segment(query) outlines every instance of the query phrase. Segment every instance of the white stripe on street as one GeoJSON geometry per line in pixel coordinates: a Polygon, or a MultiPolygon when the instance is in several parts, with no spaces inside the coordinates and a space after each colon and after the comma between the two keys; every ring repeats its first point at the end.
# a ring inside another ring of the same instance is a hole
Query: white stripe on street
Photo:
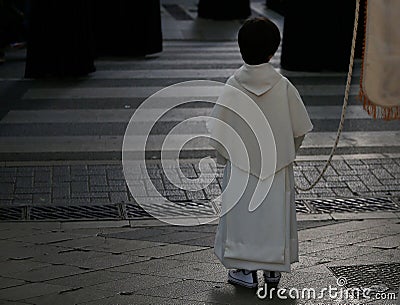
{"type": "MultiPolygon", "coordinates": [[[[104,87],[98,88],[94,87],[84,88],[36,88],[30,89],[24,94],[23,99],[74,99],[119,98],[146,98],[166,87],[104,87]]],[[[186,87],[181,86],[163,93],[163,96],[168,97],[178,96],[179,97],[196,97],[215,98],[221,93],[221,86],[188,86],[186,87]]],[[[344,85],[298,85],[297,88],[301,95],[314,96],[332,96],[343,95],[345,89],[344,85]]],[[[350,91],[350,95],[358,95],[359,89],[358,85],[352,85],[350,91]]]]}
{"type": "MultiPolygon", "coordinates": [[[[82,78],[77,78],[83,81],[87,79],[99,80],[116,79],[154,79],[177,78],[181,78],[194,80],[199,79],[228,78],[237,70],[235,69],[146,69],[124,70],[102,70],[98,69],[96,72],[82,78]]],[[[340,72],[323,72],[319,73],[315,72],[306,72],[288,71],[278,68],[276,70],[288,78],[294,77],[311,78],[346,77],[346,73],[340,72]]],[[[19,78],[11,77],[1,77],[0,81],[23,81],[28,82],[33,80],[30,79],[19,78]]],[[[354,78],[360,78],[360,70],[355,70],[353,74],[354,78]]],[[[358,84],[358,79],[352,83],[358,84]]]]}
{"type": "MultiPolygon", "coordinates": [[[[0,122],[0,124],[17,124],[40,123],[127,123],[135,112],[135,109],[95,109],[97,110],[87,109],[83,110],[77,109],[72,110],[69,109],[65,110],[12,110],[7,113],[0,122]]],[[[176,109],[170,109],[160,120],[162,122],[174,122],[181,121],[198,116],[208,116],[211,112],[211,108],[192,108],[176,109]]],[[[307,109],[311,119],[335,119],[339,120],[341,113],[342,106],[308,106],[307,109]]],[[[370,119],[370,116],[363,110],[362,106],[347,106],[346,119],[370,119]]],[[[152,109],[147,110],[143,110],[144,115],[138,119],[142,122],[147,122],[151,115],[152,109]],[[146,111],[150,114],[145,115],[146,111]]]]}
{"type": "Polygon", "coordinates": [[[132,79],[171,78],[191,78],[195,79],[204,78],[227,78],[233,74],[236,69],[166,69],[140,69],[138,70],[99,70],[89,77],[92,79],[132,79]]]}
{"type": "MultiPolygon", "coordinates": [[[[108,87],[96,88],[92,87],[88,88],[57,88],[35,89],[29,89],[22,98],[27,99],[61,99],[102,98],[124,98],[147,97],[167,87],[108,87]]],[[[165,97],[167,98],[179,96],[179,98],[184,97],[195,97],[214,98],[220,95],[222,91],[222,82],[220,85],[212,86],[188,86],[178,86],[171,90],[163,92],[161,98],[165,97]]]]}
{"type": "MultiPolygon", "coordinates": [[[[167,58],[181,59],[182,58],[200,58],[204,59],[206,58],[213,59],[217,58],[222,60],[227,59],[237,58],[242,59],[239,48],[235,49],[230,49],[226,50],[226,49],[217,50],[206,48],[178,48],[176,49],[170,49],[164,50],[161,54],[156,57],[148,57],[147,56],[148,60],[153,59],[153,60],[167,58]]],[[[281,53],[280,52],[276,52],[273,57],[274,61],[280,60],[281,53]]]]}
{"type": "MultiPolygon", "coordinates": [[[[368,154],[352,154],[334,155],[332,159],[335,160],[356,160],[377,159],[396,158],[400,158],[400,153],[372,153],[368,154]]],[[[325,161],[328,159],[328,155],[297,155],[295,161],[301,162],[304,161],[325,161]]]]}
{"type": "MultiPolygon", "coordinates": [[[[26,166],[32,167],[33,166],[48,166],[71,165],[121,165],[121,160],[108,160],[110,159],[103,160],[99,159],[91,160],[85,160],[81,159],[79,160],[51,160],[47,161],[43,160],[31,161],[4,161],[0,162],[0,167],[9,166],[17,167],[26,166]]],[[[400,158],[400,153],[372,153],[368,154],[348,154],[334,155],[332,159],[335,160],[356,160],[379,159],[383,159],[400,158]]],[[[324,154],[325,155],[297,155],[295,161],[301,162],[306,161],[325,161],[328,159],[328,155],[324,154]]],[[[183,163],[198,163],[200,159],[192,158],[186,158],[183,160],[179,160],[183,163]]],[[[159,160],[155,159],[150,159],[145,162],[149,164],[154,163],[159,163],[159,160]]]]}
{"type": "MultiPolygon", "coordinates": [[[[140,69],[134,70],[99,70],[88,77],[91,79],[148,79],[175,78],[204,79],[217,78],[229,78],[237,69],[140,69]]],[[[326,72],[322,73],[310,72],[302,72],[288,71],[281,69],[276,69],[285,76],[290,77],[318,78],[329,77],[345,77],[347,73],[335,72],[326,72]]],[[[354,76],[357,77],[361,74],[355,73],[354,76]]]]}
{"type": "MultiPolygon", "coordinates": [[[[47,152],[98,152],[121,151],[123,138],[122,136],[53,136],[49,137],[4,137],[0,138],[0,153],[24,153],[47,152]]],[[[374,147],[382,147],[389,146],[400,147],[400,131],[388,132],[377,132],[343,132],[339,146],[345,148],[374,147]]],[[[317,132],[308,134],[303,143],[302,148],[306,149],[311,148],[329,148],[333,145],[336,133],[332,132],[317,132]]],[[[204,138],[201,134],[193,135],[195,139],[189,142],[185,145],[184,150],[209,150],[208,139],[204,138]]],[[[159,151],[164,136],[158,135],[150,135],[148,139],[147,149],[159,151]]],[[[188,135],[170,135],[171,144],[172,143],[170,147],[174,147],[174,143],[182,143],[182,139],[186,139],[188,135]]],[[[145,136],[138,136],[130,139],[132,144],[137,139],[143,140],[145,136]]],[[[129,151],[141,151],[133,146],[129,151]]]]}
{"type": "MultiPolygon", "coordinates": [[[[164,45],[163,51],[159,53],[156,54],[158,55],[147,55],[147,57],[149,57],[161,55],[165,52],[171,52],[169,51],[179,52],[186,51],[199,52],[199,53],[204,51],[213,52],[226,52],[224,51],[230,52],[235,51],[239,52],[239,48],[237,42],[236,44],[226,45],[221,45],[217,44],[212,44],[207,45],[201,44],[195,44],[173,45],[164,45]]],[[[277,52],[281,52],[281,50],[277,50],[277,52]]]]}
{"type": "Polygon", "coordinates": [[[228,58],[228,59],[233,60],[239,60],[239,62],[242,58],[239,52],[240,51],[230,52],[208,52],[208,51],[204,53],[188,52],[177,54],[178,51],[174,52],[164,52],[162,56],[160,56],[160,59],[167,60],[189,60],[187,59],[196,60],[213,60],[218,59],[222,61],[223,61],[228,58]]]}
{"type": "Polygon", "coordinates": [[[215,46],[224,47],[233,46],[237,46],[237,42],[235,41],[221,41],[223,42],[215,41],[188,41],[190,40],[182,41],[175,41],[169,40],[167,41],[163,41],[163,46],[166,47],[170,47],[177,46],[181,47],[188,46],[194,47],[205,46],[215,46]]]}
{"type": "MultiPolygon", "coordinates": [[[[369,147],[400,146],[400,131],[385,131],[381,132],[377,131],[362,132],[358,131],[356,132],[342,132],[338,147],[351,147],[355,148],[362,147],[369,147]]],[[[321,148],[332,147],[336,138],[336,132],[315,132],[307,135],[304,140],[302,147],[305,148],[321,148]]]]}
{"type": "MultiPolygon", "coordinates": [[[[230,59],[229,57],[225,59],[198,59],[194,58],[190,59],[173,59],[175,58],[167,59],[163,59],[162,57],[158,57],[160,58],[137,60],[126,60],[122,61],[108,60],[102,60],[96,63],[96,67],[100,68],[104,65],[112,65],[118,67],[118,66],[135,65],[140,66],[140,65],[144,66],[159,65],[173,64],[180,65],[193,65],[197,64],[204,65],[238,65],[238,67],[244,63],[241,59],[230,59]]],[[[271,64],[278,63],[277,59],[276,61],[271,61],[271,64]]]]}

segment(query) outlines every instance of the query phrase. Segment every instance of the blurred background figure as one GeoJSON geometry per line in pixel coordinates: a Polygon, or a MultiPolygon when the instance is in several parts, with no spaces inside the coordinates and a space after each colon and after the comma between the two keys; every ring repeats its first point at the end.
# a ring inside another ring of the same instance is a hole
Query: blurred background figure
{"type": "Polygon", "coordinates": [[[162,52],[162,37],[160,7],[160,0],[135,1],[125,0],[118,0],[110,1],[106,1],[94,1],[94,30],[96,53],[100,56],[141,56],[149,54],[162,52]]]}
{"type": "Polygon", "coordinates": [[[5,63],[5,51],[7,47],[20,48],[25,46],[25,15],[24,11],[26,8],[26,1],[8,0],[0,0],[0,64],[5,63]]]}
{"type": "Polygon", "coordinates": [[[27,50],[25,77],[30,78],[53,77],[67,77],[82,76],[95,71],[94,60],[96,56],[142,56],[148,54],[162,52],[162,40],[160,6],[160,0],[133,1],[121,0],[112,1],[74,0],[61,0],[57,1],[47,0],[36,0],[31,2],[31,7],[29,17],[29,34],[27,50]]]}
{"type": "MultiPolygon", "coordinates": [[[[354,23],[354,13],[356,2],[347,0],[339,0],[328,2],[316,0],[301,1],[289,0],[267,0],[267,6],[271,5],[271,7],[284,15],[284,27],[282,44],[281,67],[287,70],[302,71],[321,71],[325,70],[338,71],[347,71],[348,68],[352,37],[352,31],[354,23]]],[[[356,57],[361,57],[363,36],[364,36],[363,21],[365,1],[361,1],[361,5],[358,32],[358,42],[356,46],[356,57]]]]}
{"type": "Polygon", "coordinates": [[[69,77],[86,75],[91,72],[95,71],[94,60],[94,44],[92,28],[91,8],[92,0],[35,0],[30,2],[29,24],[28,33],[27,53],[25,75],[26,78],[56,77],[69,77]]]}
{"type": "Polygon", "coordinates": [[[250,4],[250,0],[199,0],[198,7],[198,17],[204,18],[206,19],[223,20],[244,19],[248,18],[251,14],[250,4]]]}

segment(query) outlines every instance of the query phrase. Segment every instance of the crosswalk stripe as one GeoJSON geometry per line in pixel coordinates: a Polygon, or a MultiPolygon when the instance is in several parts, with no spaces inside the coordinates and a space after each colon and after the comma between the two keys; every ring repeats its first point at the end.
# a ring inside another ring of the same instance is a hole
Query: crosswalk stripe
{"type": "MultiPolygon", "coordinates": [[[[93,79],[141,79],[146,78],[150,79],[157,78],[186,78],[190,79],[207,78],[207,79],[214,78],[228,78],[234,73],[236,69],[137,69],[133,70],[98,70],[88,78],[93,79]]],[[[347,73],[335,72],[316,73],[312,72],[303,72],[287,71],[280,69],[276,69],[285,76],[290,77],[294,77],[311,78],[309,79],[317,78],[340,77],[345,77],[347,73]]],[[[360,75],[360,71],[355,71],[354,77],[358,77],[360,75]]]]}
{"type": "Polygon", "coordinates": [[[174,40],[167,40],[163,41],[163,46],[183,46],[181,47],[188,46],[219,46],[223,47],[228,46],[233,46],[237,45],[237,41],[192,41],[188,40],[184,41],[174,40]]]}
{"type": "MultiPolygon", "coordinates": [[[[121,87],[99,88],[55,88],[33,89],[29,89],[25,94],[23,98],[26,99],[70,99],[93,98],[93,99],[100,98],[129,98],[142,97],[146,98],[165,88],[163,87],[153,87],[149,86],[147,87],[121,87]]],[[[160,95],[160,99],[165,98],[177,97],[182,98],[182,97],[190,99],[194,97],[214,98],[220,95],[222,91],[222,84],[217,86],[182,86],[176,87],[172,90],[165,91],[160,95]]]]}
{"type": "MultiPolygon", "coordinates": [[[[386,132],[374,131],[365,132],[359,131],[354,132],[343,132],[339,143],[338,147],[370,147],[374,146],[378,147],[385,146],[393,146],[400,147],[400,131],[384,131],[386,132]]],[[[307,135],[303,143],[302,147],[306,149],[309,148],[317,148],[332,147],[336,137],[336,132],[315,132],[307,135]]]]}
{"type": "Polygon", "coordinates": [[[196,78],[213,78],[228,77],[233,74],[236,69],[167,69],[169,70],[161,69],[138,69],[136,70],[100,70],[93,74],[90,78],[93,79],[139,79],[148,78],[146,79],[155,78],[189,78],[187,79],[196,78]]]}
{"type": "MultiPolygon", "coordinates": [[[[0,153],[27,153],[50,152],[86,152],[84,151],[96,152],[121,151],[122,148],[123,136],[50,136],[46,137],[1,137],[0,153]]],[[[383,146],[400,147],[400,131],[387,132],[374,132],[343,132],[342,138],[339,143],[339,147],[359,148],[360,147],[381,147],[383,146]]],[[[336,134],[335,132],[320,132],[307,134],[302,146],[303,149],[322,148],[328,148],[332,147],[336,134]]],[[[196,134],[196,139],[187,143],[183,150],[189,151],[194,150],[210,150],[211,148],[208,144],[207,134],[196,134]]],[[[149,135],[147,150],[160,150],[160,146],[164,138],[164,135],[149,135]]],[[[182,139],[188,136],[187,135],[170,135],[171,143],[182,143],[182,139]]],[[[143,140],[144,136],[137,136],[128,140],[132,143],[139,139],[143,140]]],[[[128,150],[133,151],[139,151],[137,147],[133,146],[128,150]]]]}
{"type": "MultiPolygon", "coordinates": [[[[208,51],[204,53],[190,52],[188,52],[182,53],[178,55],[174,52],[165,52],[161,57],[160,55],[160,59],[165,60],[185,60],[189,59],[194,60],[192,59],[201,60],[224,60],[228,58],[231,60],[236,60],[241,61],[242,58],[239,52],[208,52],[208,51]]],[[[277,58],[276,58],[275,62],[279,59],[277,58]]]]}
{"type": "MultiPolygon", "coordinates": [[[[239,58],[234,59],[228,56],[224,59],[204,58],[196,58],[194,55],[194,58],[189,59],[171,58],[165,59],[162,57],[154,59],[150,58],[144,59],[128,60],[121,62],[110,60],[105,59],[97,63],[96,66],[101,68],[103,66],[111,64],[114,66],[135,65],[139,66],[143,64],[147,66],[153,64],[161,65],[166,64],[177,64],[184,65],[201,64],[208,65],[206,64],[223,65],[230,65],[234,64],[239,66],[243,64],[243,61],[239,58]]],[[[274,59],[269,62],[272,64],[279,64],[279,59],[274,59]]]]}
{"type": "MultiPolygon", "coordinates": [[[[11,156],[15,153],[27,154],[42,153],[55,154],[60,153],[67,158],[69,153],[92,153],[122,152],[123,132],[136,107],[145,99],[174,81],[202,79],[217,79],[223,82],[243,63],[236,41],[208,42],[168,40],[163,42],[163,52],[143,58],[107,58],[96,61],[97,72],[80,79],[77,83],[63,81],[57,88],[56,83],[36,82],[31,86],[28,79],[28,89],[12,110],[5,115],[0,122],[0,154],[11,156]]],[[[281,47],[270,62],[278,71],[293,81],[303,98],[309,105],[307,109],[311,118],[315,123],[315,131],[307,135],[302,147],[309,154],[326,152],[332,145],[336,134],[335,129],[341,113],[340,103],[343,98],[346,72],[317,72],[287,71],[280,68],[281,47]]],[[[385,124],[381,121],[373,125],[369,123],[370,118],[359,103],[353,103],[348,107],[346,119],[350,122],[346,126],[338,147],[357,152],[357,148],[370,148],[360,152],[382,153],[386,148],[400,151],[400,131],[393,131],[393,124],[385,124]]],[[[201,115],[208,115],[212,109],[205,104],[190,104],[186,108],[174,109],[160,120],[159,135],[150,135],[148,149],[155,152],[160,151],[160,144],[164,138],[164,128],[186,119],[201,115]]],[[[207,138],[198,136],[206,132],[204,120],[196,120],[181,134],[170,136],[177,144],[187,135],[200,137],[185,146],[186,156],[192,157],[191,151],[211,151],[207,138]]],[[[189,100],[204,96],[209,100],[215,101],[220,92],[220,87],[197,87],[186,87],[179,95],[189,100]]],[[[351,99],[353,102],[358,94],[361,61],[356,60],[353,74],[354,78],[351,90],[351,99]]],[[[166,103],[175,99],[174,95],[159,100],[166,103]]],[[[148,124],[148,116],[144,115],[141,119],[142,126],[148,124]]],[[[0,82],[12,79],[0,78],[0,82]]],[[[132,151],[135,152],[134,141],[132,151]]]]}
{"type": "MultiPolygon", "coordinates": [[[[134,113],[136,109],[109,109],[83,110],[76,109],[72,110],[11,110],[0,122],[0,124],[55,123],[127,123],[134,113]]],[[[177,122],[198,116],[209,116],[212,108],[187,108],[185,109],[173,109],[160,119],[160,122],[177,122]]],[[[339,119],[342,111],[341,106],[306,106],[311,119],[339,119]]],[[[348,106],[347,110],[346,119],[370,119],[369,115],[363,110],[362,106],[348,106]]],[[[153,110],[144,110],[144,116],[137,119],[143,122],[147,122],[150,115],[145,115],[146,112],[150,112],[153,110]]]]}
{"type": "MultiPolygon", "coordinates": [[[[235,57],[240,59],[242,58],[240,52],[239,48],[223,49],[215,48],[209,49],[211,48],[198,49],[200,48],[168,48],[162,52],[162,54],[153,57],[149,56],[147,57],[148,59],[155,58],[161,58],[159,59],[173,57],[177,59],[186,58],[212,58],[219,57],[219,59],[223,59],[235,57]]],[[[282,52],[276,52],[273,57],[274,59],[279,60],[282,52]]]]}
{"type": "MultiPolygon", "coordinates": [[[[23,96],[24,99],[75,99],[90,98],[94,99],[99,98],[127,98],[142,97],[147,98],[165,87],[149,87],[136,87],[88,88],[37,88],[29,89],[23,96]]],[[[345,88],[344,85],[298,85],[297,88],[301,95],[316,96],[335,96],[343,94],[345,88]]],[[[222,87],[211,86],[206,86],[202,87],[198,86],[186,86],[172,91],[174,95],[180,97],[209,97],[214,98],[220,95],[222,87]]],[[[359,87],[356,85],[351,86],[350,95],[358,95],[359,87]]],[[[165,93],[165,97],[174,97],[166,93],[165,93]]]]}
{"type": "MultiPolygon", "coordinates": [[[[183,79],[187,80],[208,79],[222,78],[225,82],[237,69],[225,68],[223,69],[147,69],[149,70],[139,69],[113,70],[98,70],[94,73],[80,80],[84,81],[88,79],[93,80],[118,80],[123,79],[127,80],[160,79],[183,79]]],[[[311,83],[313,79],[346,77],[346,73],[336,72],[327,72],[321,73],[288,71],[278,68],[275,69],[288,78],[300,78],[311,83]]],[[[8,81],[31,82],[31,79],[25,79],[14,77],[0,77],[0,81],[8,81]]],[[[360,70],[355,70],[353,74],[353,84],[358,84],[360,74],[360,70]]]]}
{"type": "MultiPolygon", "coordinates": [[[[160,53],[156,55],[150,56],[148,56],[148,58],[155,57],[162,57],[166,54],[170,54],[170,53],[174,54],[179,57],[180,56],[187,53],[201,55],[208,55],[209,53],[216,52],[219,54],[224,53],[228,54],[232,53],[236,53],[240,54],[240,50],[238,46],[228,46],[224,47],[218,46],[203,46],[199,45],[201,46],[180,46],[163,48],[165,49],[160,53]],[[184,53],[181,52],[184,51],[184,53]]],[[[278,51],[278,52],[275,53],[275,57],[276,57],[282,53],[278,51]]]]}

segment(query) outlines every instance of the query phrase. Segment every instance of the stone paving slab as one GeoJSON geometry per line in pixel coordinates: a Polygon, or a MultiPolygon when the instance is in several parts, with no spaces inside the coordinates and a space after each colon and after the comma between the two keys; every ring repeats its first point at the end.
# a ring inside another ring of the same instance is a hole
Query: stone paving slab
{"type": "Polygon", "coordinates": [[[95,289],[106,290],[114,293],[115,294],[124,294],[133,293],[142,294],[141,291],[148,289],[158,289],[180,281],[180,279],[173,277],[156,275],[130,274],[129,278],[114,281],[91,286],[95,289]]]}
{"type": "Polygon", "coordinates": [[[37,282],[33,283],[28,283],[23,285],[2,289],[0,295],[1,300],[11,301],[15,301],[26,300],[30,298],[39,297],[45,296],[45,295],[63,291],[65,287],[57,285],[53,285],[37,282]]]}
{"type": "Polygon", "coordinates": [[[89,287],[91,288],[68,289],[63,290],[56,293],[49,294],[42,296],[26,299],[26,301],[32,304],[55,305],[53,304],[62,305],[67,305],[80,303],[88,301],[97,300],[112,296],[114,294],[106,290],[100,290],[89,287]]]}
{"type": "Polygon", "coordinates": [[[106,270],[100,270],[93,272],[88,272],[80,274],[64,277],[59,278],[47,281],[47,283],[55,285],[59,285],[69,287],[74,287],[91,286],[98,285],[103,283],[114,282],[126,278],[130,278],[132,274],[125,272],[112,272],[113,268],[106,270]]]}
{"type": "MultiPolygon", "coordinates": [[[[166,298],[162,297],[158,297],[143,295],[133,294],[128,295],[122,295],[124,296],[119,295],[108,298],[92,301],[83,304],[92,305],[108,305],[112,304],[127,305],[137,304],[148,305],[152,305],[156,304],[163,305],[172,305],[170,304],[179,305],[188,305],[188,300],[166,298]]],[[[215,304],[217,303],[194,301],[190,300],[190,304],[193,305],[215,304]]]]}
{"type": "Polygon", "coordinates": [[[196,293],[196,294],[185,296],[184,298],[189,304],[193,301],[202,301],[206,300],[218,304],[229,304],[233,305],[244,304],[275,304],[279,305],[283,304],[287,305],[288,304],[293,305],[298,303],[293,300],[282,300],[278,299],[268,300],[261,300],[257,298],[254,291],[249,290],[245,288],[239,287],[235,287],[228,284],[220,285],[211,290],[196,293]]]}
{"type": "MultiPolygon", "coordinates": [[[[148,226],[148,221],[143,221],[143,227],[138,220],[133,227],[96,227],[90,228],[82,222],[82,230],[76,225],[72,228],[63,228],[62,223],[1,223],[0,231],[15,232],[9,236],[4,235],[0,241],[0,248],[6,250],[0,263],[0,304],[7,304],[15,301],[26,304],[208,304],[317,304],[308,300],[258,300],[254,290],[234,287],[226,282],[226,270],[214,255],[212,242],[202,247],[185,245],[185,240],[181,238],[186,232],[191,237],[191,233],[202,234],[206,237],[215,232],[216,224],[193,227],[176,227],[168,225],[148,226]],[[72,239],[66,240],[47,243],[61,236],[67,236],[72,239]],[[147,241],[154,236],[160,236],[159,242],[147,241]],[[31,236],[29,226],[35,235],[31,236]],[[172,238],[175,233],[180,238],[172,238]],[[144,234],[148,230],[150,234],[144,234]]],[[[314,220],[299,221],[300,262],[292,264],[292,273],[284,273],[279,288],[307,288],[321,289],[330,285],[337,286],[336,278],[327,267],[400,262],[400,247],[398,243],[400,228],[400,217],[389,218],[339,221],[331,220],[314,220]]],[[[352,300],[335,300],[333,304],[363,304],[352,300]]],[[[321,302],[332,303],[326,296],[321,302]]],[[[261,274],[259,274],[260,285],[263,285],[261,274]]],[[[367,304],[381,304],[372,301],[367,304]]]]}
{"type": "Polygon", "coordinates": [[[156,275],[160,272],[172,269],[178,267],[184,267],[193,263],[193,262],[189,261],[185,261],[178,258],[174,259],[169,259],[167,258],[162,260],[156,259],[149,260],[111,268],[107,270],[111,272],[115,272],[117,274],[132,274],[136,273],[148,275],[156,275]]]}

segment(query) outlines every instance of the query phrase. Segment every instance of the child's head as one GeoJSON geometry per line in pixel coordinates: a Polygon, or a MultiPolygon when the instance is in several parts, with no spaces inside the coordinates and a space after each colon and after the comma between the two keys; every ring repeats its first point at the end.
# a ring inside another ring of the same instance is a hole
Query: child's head
{"type": "Polygon", "coordinates": [[[246,21],[239,30],[238,37],[238,43],[243,60],[250,65],[255,65],[267,63],[274,54],[278,48],[281,41],[279,29],[273,22],[266,18],[251,18],[246,21]]]}

